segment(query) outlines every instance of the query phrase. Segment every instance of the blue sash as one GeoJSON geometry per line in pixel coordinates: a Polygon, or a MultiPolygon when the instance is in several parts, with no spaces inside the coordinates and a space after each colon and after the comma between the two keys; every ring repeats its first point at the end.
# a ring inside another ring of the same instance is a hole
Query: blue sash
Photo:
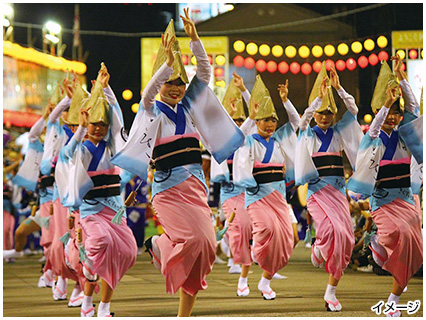
{"type": "Polygon", "coordinates": [[[325,134],[324,131],[317,126],[314,126],[313,129],[316,134],[321,141],[322,143],[320,149],[319,148],[318,152],[326,152],[328,149],[330,145],[333,135],[333,130],[332,128],[328,128],[327,132],[325,134]]]}
{"type": "Polygon", "coordinates": [[[176,126],[175,135],[181,135],[185,133],[186,125],[186,121],[184,112],[182,104],[178,103],[177,106],[177,111],[176,113],[169,107],[163,103],[157,100],[156,103],[157,106],[160,110],[162,112],[172,121],[174,122],[176,126]]]}
{"type": "Polygon", "coordinates": [[[88,171],[96,171],[97,168],[104,152],[106,147],[106,143],[103,139],[96,147],[91,141],[87,140],[82,144],[89,150],[93,157],[89,165],[88,171]]]}
{"type": "Polygon", "coordinates": [[[229,156],[227,160],[233,160],[235,153],[235,152],[230,156],[229,156]]]}
{"type": "Polygon", "coordinates": [[[398,132],[395,130],[393,130],[390,137],[383,131],[381,129],[380,134],[380,138],[385,146],[386,148],[385,152],[382,158],[382,160],[392,160],[394,155],[396,151],[397,146],[399,137],[398,136],[398,132]]]}
{"type": "Polygon", "coordinates": [[[274,149],[274,139],[271,137],[269,140],[269,142],[264,138],[257,134],[258,133],[252,135],[253,137],[254,138],[262,144],[266,148],[266,152],[263,161],[262,159],[262,163],[269,163],[274,149]]]}
{"type": "Polygon", "coordinates": [[[70,140],[73,136],[73,132],[71,130],[67,125],[63,125],[62,127],[66,134],[68,138],[65,144],[66,146],[70,140]]]}

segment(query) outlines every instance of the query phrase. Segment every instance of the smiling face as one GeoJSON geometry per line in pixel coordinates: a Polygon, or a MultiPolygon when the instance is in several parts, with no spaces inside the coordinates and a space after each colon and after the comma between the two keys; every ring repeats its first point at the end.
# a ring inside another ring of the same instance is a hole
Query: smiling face
{"type": "Polygon", "coordinates": [[[166,82],[162,87],[161,86],[160,93],[161,101],[173,106],[180,102],[182,99],[185,93],[186,89],[186,85],[179,77],[178,79],[171,81],[166,82]]]}
{"type": "Polygon", "coordinates": [[[318,127],[323,130],[327,130],[331,125],[333,122],[334,118],[334,114],[332,113],[328,110],[321,112],[315,112],[314,114],[314,118],[316,122],[318,127]]]}
{"type": "Polygon", "coordinates": [[[103,122],[98,122],[96,123],[90,123],[88,126],[88,137],[91,142],[96,144],[100,142],[106,135],[108,131],[108,125],[103,122]]]}
{"type": "Polygon", "coordinates": [[[272,117],[267,117],[269,118],[259,119],[261,120],[256,120],[256,123],[258,130],[259,135],[263,137],[263,138],[267,138],[271,137],[274,132],[276,131],[277,125],[277,119],[272,117]]]}
{"type": "Polygon", "coordinates": [[[402,118],[399,106],[396,102],[391,107],[387,116],[383,124],[381,129],[387,133],[389,134],[398,126],[402,119],[402,118]]]}

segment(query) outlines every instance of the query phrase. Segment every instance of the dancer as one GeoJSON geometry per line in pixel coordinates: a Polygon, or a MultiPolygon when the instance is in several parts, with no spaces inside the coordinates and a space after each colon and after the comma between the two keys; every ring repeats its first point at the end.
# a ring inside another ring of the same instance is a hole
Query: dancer
{"type": "MultiPolygon", "coordinates": [[[[416,103],[407,80],[401,79],[400,84],[406,98],[404,108],[402,112],[398,99],[398,86],[396,78],[387,64],[383,62],[377,81],[372,101],[372,108],[376,116],[371,124],[370,129],[364,137],[357,155],[356,170],[348,184],[348,189],[371,199],[372,218],[377,227],[377,235],[371,239],[371,248],[374,260],[385,270],[389,271],[393,277],[392,289],[387,302],[398,304],[401,295],[411,277],[417,272],[423,261],[423,242],[420,223],[420,218],[416,210],[410,183],[410,170],[411,154],[409,146],[416,147],[418,134],[414,123],[416,118],[414,114],[416,107],[416,103]],[[398,131],[405,131],[405,143],[398,131]],[[403,121],[400,120],[403,112],[403,121]]],[[[386,314],[390,317],[396,317],[401,316],[401,310],[386,314]]],[[[394,57],[397,61],[396,71],[400,68],[400,59],[394,57]]]]}
{"type": "Polygon", "coordinates": [[[294,162],[292,158],[294,154],[294,147],[296,143],[296,132],[300,118],[297,111],[288,99],[288,80],[285,85],[279,85],[280,95],[289,116],[290,122],[276,130],[278,118],[268,91],[258,74],[253,90],[249,105],[258,105],[258,112],[255,118],[258,133],[247,137],[244,145],[236,153],[234,159],[233,174],[235,183],[246,187],[245,198],[245,205],[253,227],[254,258],[263,270],[262,277],[257,286],[265,300],[274,300],[277,294],[270,288],[270,281],[275,273],[286,265],[293,250],[293,233],[287,203],[285,198],[286,192],[285,181],[294,180],[294,162]]]}
{"type": "Polygon", "coordinates": [[[208,86],[211,74],[211,69],[207,55],[198,36],[194,22],[189,18],[188,9],[184,9],[185,16],[181,16],[186,34],[191,38],[190,46],[197,60],[197,72],[186,91],[187,77],[181,60],[179,47],[174,35],[173,20],[167,28],[154,66],[153,77],[144,90],[140,106],[125,147],[112,161],[118,165],[146,180],[149,162],[156,168],[152,190],[152,204],[166,234],[149,238],[145,243],[147,250],[153,257],[154,266],[165,276],[167,293],[175,294],[180,289],[180,298],[178,316],[190,316],[193,308],[198,291],[207,288],[206,276],[210,273],[215,259],[216,239],[210,216],[210,209],[207,202],[207,189],[202,168],[200,141],[219,163],[225,160],[242,144],[244,137],[208,86]],[[154,98],[160,92],[160,101],[154,98]]]}
{"type": "Polygon", "coordinates": [[[101,301],[97,312],[98,316],[110,316],[110,304],[114,289],[127,270],[135,263],[137,254],[137,246],[131,230],[127,226],[125,217],[121,218],[120,224],[115,224],[111,221],[115,214],[124,205],[120,196],[120,183],[119,169],[110,163],[110,159],[124,143],[122,135],[123,121],[121,111],[117,101],[113,105],[108,102],[103,93],[103,88],[108,88],[109,75],[104,64],[100,71],[91,96],[80,111],[79,126],[76,132],[68,144],[61,153],[75,165],[74,170],[75,176],[69,176],[67,192],[64,203],[68,206],[79,207],[81,218],[80,224],[86,236],[84,245],[87,256],[83,261],[83,271],[88,280],[85,285],[83,302],[81,308],[81,316],[86,317],[94,316],[94,309],[92,299],[94,284],[98,279],[98,274],[102,281],[102,288],[101,301]],[[87,132],[88,138],[82,143],[87,132]]]}
{"type": "Polygon", "coordinates": [[[345,269],[349,263],[354,245],[354,235],[345,188],[342,151],[344,150],[353,168],[355,162],[356,152],[362,137],[362,131],[356,119],[358,110],[353,97],[346,92],[340,84],[339,77],[333,67],[328,80],[324,62],[322,68],[318,75],[309,99],[310,106],[305,110],[300,122],[300,132],[297,143],[296,152],[296,185],[303,185],[308,182],[307,207],[310,215],[315,222],[316,232],[316,240],[312,247],[311,261],[315,267],[321,267],[325,265],[325,270],[329,275],[329,280],[324,296],[327,311],[340,311],[342,307],[335,293],[340,279],[345,269]],[[332,125],[337,111],[332,92],[328,85],[329,81],[343,100],[348,110],[336,124],[332,125]],[[317,124],[312,129],[309,124],[313,116],[317,124]]]}

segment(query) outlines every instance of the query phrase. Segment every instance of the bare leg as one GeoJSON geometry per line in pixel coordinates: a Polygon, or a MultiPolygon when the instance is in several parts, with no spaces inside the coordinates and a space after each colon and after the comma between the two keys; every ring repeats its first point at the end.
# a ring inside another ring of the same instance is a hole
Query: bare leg
{"type": "Polygon", "coordinates": [[[299,241],[299,239],[297,227],[297,223],[292,223],[293,230],[294,240],[294,247],[296,246],[299,241]]]}
{"type": "Polygon", "coordinates": [[[269,280],[271,280],[273,276],[274,275],[272,275],[266,271],[263,271],[263,277],[269,280]]]}
{"type": "Polygon", "coordinates": [[[249,265],[250,266],[246,266],[242,265],[242,269],[240,277],[241,276],[243,278],[247,278],[249,271],[251,266],[249,265]]]}
{"type": "Polygon", "coordinates": [[[183,291],[181,287],[180,292],[180,299],[179,306],[178,317],[187,317],[191,315],[196,299],[197,293],[192,296],[191,296],[183,291]]]}
{"type": "Polygon", "coordinates": [[[403,293],[403,289],[405,288],[400,287],[395,279],[396,278],[393,278],[392,293],[397,296],[399,296],[403,293]]]}
{"type": "Polygon", "coordinates": [[[91,282],[87,281],[85,284],[84,293],[85,296],[92,296],[96,285],[96,282],[91,282]]]}
{"type": "Polygon", "coordinates": [[[113,293],[113,289],[106,283],[104,279],[102,279],[102,285],[101,300],[103,303],[107,303],[111,302],[112,297],[113,293]]]}
{"type": "Polygon", "coordinates": [[[21,252],[25,246],[27,241],[27,236],[34,232],[39,231],[41,228],[31,219],[27,218],[20,224],[16,230],[15,235],[15,251],[17,252],[21,252]]]}
{"type": "Polygon", "coordinates": [[[329,278],[328,284],[332,286],[337,286],[339,282],[339,280],[335,279],[330,273],[329,278]]]}

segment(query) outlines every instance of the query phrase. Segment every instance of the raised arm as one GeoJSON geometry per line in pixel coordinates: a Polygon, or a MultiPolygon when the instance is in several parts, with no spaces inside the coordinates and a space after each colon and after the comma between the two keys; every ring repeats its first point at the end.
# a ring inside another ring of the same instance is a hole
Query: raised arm
{"type": "Polygon", "coordinates": [[[50,114],[55,106],[49,102],[44,111],[41,118],[31,127],[28,138],[31,143],[32,143],[39,139],[40,136],[45,126],[46,122],[49,117],[50,114]]]}
{"type": "Polygon", "coordinates": [[[70,141],[64,148],[64,155],[68,158],[72,158],[77,149],[77,148],[84,138],[87,133],[87,128],[89,124],[89,115],[88,110],[89,112],[90,107],[86,107],[88,108],[81,109],[79,113],[79,126],[70,141]]]}
{"type": "Polygon", "coordinates": [[[355,116],[358,114],[358,108],[356,105],[354,97],[346,92],[340,83],[339,77],[334,67],[331,67],[330,74],[330,78],[331,84],[336,90],[338,94],[342,99],[343,100],[346,107],[351,114],[355,116]]]}
{"type": "Polygon", "coordinates": [[[403,63],[401,58],[397,55],[391,57],[391,60],[395,61],[395,72],[397,76],[402,90],[405,97],[406,102],[404,106],[406,111],[411,113],[414,114],[416,109],[420,106],[419,105],[415,96],[409,83],[406,75],[402,68],[403,63]]]}
{"type": "Polygon", "coordinates": [[[299,125],[300,130],[302,131],[306,130],[316,110],[321,106],[322,102],[322,98],[325,96],[326,92],[327,83],[327,79],[328,78],[324,77],[320,88],[320,92],[318,97],[314,100],[312,102],[309,107],[305,110],[303,115],[300,120],[299,125]]]}
{"type": "Polygon", "coordinates": [[[296,131],[299,127],[300,118],[298,113],[296,109],[289,99],[288,98],[288,80],[287,78],[285,85],[284,84],[280,84],[278,85],[278,89],[281,99],[286,110],[289,118],[289,121],[294,131],[296,131]]]}
{"type": "Polygon", "coordinates": [[[211,69],[209,60],[206,52],[198,35],[194,22],[190,19],[189,14],[189,8],[185,8],[184,11],[185,16],[180,15],[181,18],[184,25],[184,29],[187,35],[191,38],[190,47],[191,50],[195,56],[197,61],[197,69],[196,74],[197,78],[206,84],[209,84],[211,76],[211,69]]]}

